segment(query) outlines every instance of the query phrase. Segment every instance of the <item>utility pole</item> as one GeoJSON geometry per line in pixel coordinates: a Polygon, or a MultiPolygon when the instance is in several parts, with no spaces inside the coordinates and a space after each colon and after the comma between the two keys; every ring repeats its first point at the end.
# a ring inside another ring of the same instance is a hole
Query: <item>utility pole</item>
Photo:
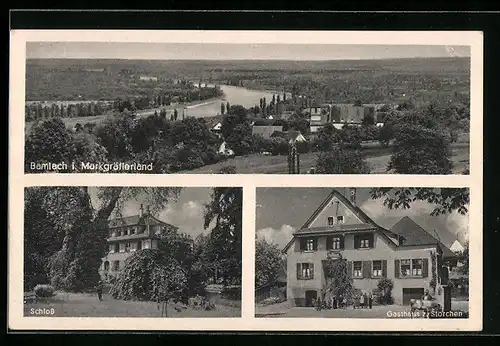
{"type": "Polygon", "coordinates": [[[300,159],[298,151],[296,146],[296,142],[295,141],[289,144],[288,162],[289,174],[300,174],[300,159]]]}

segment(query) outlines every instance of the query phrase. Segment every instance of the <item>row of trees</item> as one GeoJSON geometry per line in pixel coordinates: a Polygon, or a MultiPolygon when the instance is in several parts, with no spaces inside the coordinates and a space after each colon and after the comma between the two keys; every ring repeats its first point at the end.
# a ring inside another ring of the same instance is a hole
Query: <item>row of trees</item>
{"type": "MultiPolygon", "coordinates": [[[[50,283],[58,290],[81,292],[93,288],[100,278],[98,271],[106,251],[107,221],[113,212],[119,212],[122,204],[140,197],[149,199],[155,211],[160,210],[180,196],[181,188],[143,188],[109,187],[97,188],[101,204],[96,210],[90,201],[89,187],[38,187],[27,189],[25,201],[25,243],[24,282],[26,290],[32,289],[36,284],[50,283]]],[[[111,293],[117,298],[163,301],[175,297],[184,299],[197,294],[203,294],[205,285],[212,282],[216,272],[221,284],[230,285],[241,285],[241,236],[242,188],[213,188],[210,202],[205,206],[204,227],[210,230],[208,234],[198,236],[193,242],[189,235],[172,231],[161,233],[158,250],[145,249],[136,252],[127,259],[125,267],[114,282],[111,293]]]]}

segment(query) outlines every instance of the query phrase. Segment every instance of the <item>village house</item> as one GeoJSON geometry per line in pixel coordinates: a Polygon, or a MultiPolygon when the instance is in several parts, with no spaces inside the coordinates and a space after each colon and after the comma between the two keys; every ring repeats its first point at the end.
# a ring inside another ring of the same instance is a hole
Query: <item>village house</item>
{"type": "Polygon", "coordinates": [[[117,275],[124,266],[125,260],[129,257],[136,251],[143,249],[158,249],[158,241],[159,237],[162,232],[174,231],[179,228],[157,219],[151,215],[149,208],[144,212],[142,204],[140,210],[140,214],[109,220],[107,232],[109,232],[109,236],[107,240],[108,246],[108,252],[102,260],[102,264],[100,270],[101,276],[105,281],[110,277],[117,275]]]}
{"type": "Polygon", "coordinates": [[[283,250],[287,257],[287,300],[294,306],[311,306],[314,300],[325,292],[327,281],[324,266],[329,258],[338,259],[340,254],[347,261],[348,273],[353,279],[354,288],[367,292],[376,290],[380,278],[390,278],[393,282],[392,296],[396,304],[408,305],[411,299],[421,299],[426,289],[432,294],[436,294],[445,308],[450,306],[449,290],[445,290],[449,260],[455,259],[455,255],[444,245],[408,217],[404,217],[389,230],[383,228],[376,223],[356,205],[356,189],[351,189],[348,197],[334,189],[299,230],[294,233],[293,237],[283,250]]]}
{"type": "Polygon", "coordinates": [[[300,131],[286,131],[282,132],[280,131],[276,131],[272,133],[270,137],[273,138],[282,138],[286,139],[290,144],[296,143],[294,142],[302,143],[307,141],[305,137],[302,135],[300,131]]]}
{"type": "Polygon", "coordinates": [[[365,117],[372,116],[376,125],[379,126],[383,126],[383,122],[378,121],[376,110],[378,108],[373,105],[366,105],[356,106],[352,104],[323,104],[310,108],[310,129],[311,133],[315,133],[327,123],[332,123],[336,129],[341,129],[346,124],[361,126],[365,117]]]}
{"type": "Polygon", "coordinates": [[[283,126],[281,125],[275,125],[276,121],[277,120],[269,119],[258,119],[260,120],[253,121],[251,125],[252,125],[252,135],[259,135],[263,138],[266,139],[270,139],[272,134],[276,131],[281,132],[283,131],[283,126]]]}

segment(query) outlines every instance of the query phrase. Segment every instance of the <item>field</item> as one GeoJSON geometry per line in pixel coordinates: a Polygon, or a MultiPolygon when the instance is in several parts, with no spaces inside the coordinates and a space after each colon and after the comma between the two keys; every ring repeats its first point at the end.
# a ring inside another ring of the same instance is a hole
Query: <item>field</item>
{"type": "MultiPolygon", "coordinates": [[[[194,170],[179,172],[181,173],[204,174],[211,174],[216,173],[224,166],[235,165],[237,174],[284,174],[288,173],[288,169],[287,156],[266,156],[254,154],[254,155],[241,156],[226,160],[212,165],[208,165],[194,170]]],[[[372,150],[365,154],[366,160],[371,168],[371,173],[380,174],[387,174],[386,168],[390,159],[391,153],[391,148],[385,149],[372,150]]],[[[453,174],[461,174],[468,166],[469,160],[469,143],[454,143],[452,147],[453,174]]],[[[315,166],[318,153],[307,153],[300,155],[300,166],[301,173],[305,174],[310,168],[315,166]]]]}
{"type": "MultiPolygon", "coordinates": [[[[24,304],[24,316],[65,317],[161,317],[161,310],[155,302],[125,301],[113,299],[109,294],[103,294],[103,301],[98,301],[96,294],[70,293],[59,293],[46,302],[28,303],[24,304]],[[43,309],[44,307],[48,314],[36,315],[37,309],[43,309]]],[[[217,305],[215,310],[206,311],[204,310],[195,310],[188,307],[179,311],[174,310],[174,305],[169,305],[167,308],[168,317],[178,318],[185,317],[191,318],[198,317],[241,317],[241,312],[240,308],[221,305],[217,305]]]]}

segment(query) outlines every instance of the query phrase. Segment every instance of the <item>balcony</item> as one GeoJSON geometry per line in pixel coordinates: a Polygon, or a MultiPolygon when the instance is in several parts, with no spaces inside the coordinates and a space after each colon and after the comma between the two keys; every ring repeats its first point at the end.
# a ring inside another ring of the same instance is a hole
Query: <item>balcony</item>
{"type": "Polygon", "coordinates": [[[146,232],[143,233],[127,235],[118,235],[112,236],[107,239],[108,242],[117,242],[133,240],[144,239],[155,238],[155,236],[151,235],[146,232]]]}

